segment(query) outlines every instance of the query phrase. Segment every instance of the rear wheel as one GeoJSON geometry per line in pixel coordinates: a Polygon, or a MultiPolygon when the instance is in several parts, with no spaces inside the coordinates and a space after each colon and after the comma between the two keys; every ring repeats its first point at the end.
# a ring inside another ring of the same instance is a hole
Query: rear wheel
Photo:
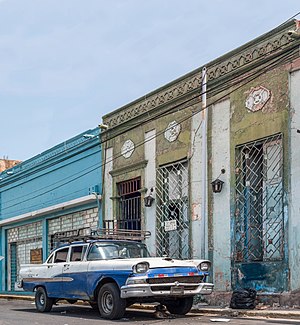
{"type": "Polygon", "coordinates": [[[98,296],[98,306],[101,317],[105,318],[106,319],[118,319],[122,318],[125,312],[126,306],[126,300],[121,298],[120,296],[120,292],[118,286],[114,283],[107,283],[102,286],[99,291],[98,296]]]}
{"type": "Polygon", "coordinates": [[[36,309],[40,312],[50,312],[52,308],[54,301],[53,299],[48,297],[47,293],[45,288],[41,287],[38,287],[35,294],[35,301],[36,309]]]}
{"type": "Polygon", "coordinates": [[[186,298],[181,298],[171,301],[164,303],[168,311],[172,314],[184,315],[188,313],[191,309],[193,304],[193,297],[184,297],[186,298]]]}

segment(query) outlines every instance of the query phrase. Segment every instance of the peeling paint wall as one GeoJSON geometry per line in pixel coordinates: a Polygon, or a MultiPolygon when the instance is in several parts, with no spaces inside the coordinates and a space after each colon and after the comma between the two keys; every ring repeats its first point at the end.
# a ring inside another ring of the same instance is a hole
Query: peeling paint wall
{"type": "MultiPolygon", "coordinates": [[[[281,132],[283,136],[283,160],[284,168],[283,181],[284,191],[286,191],[288,184],[288,176],[287,172],[288,168],[288,108],[289,104],[288,93],[288,72],[285,66],[281,66],[266,73],[237,91],[231,95],[231,149],[231,165],[232,185],[234,191],[235,185],[235,172],[234,168],[235,164],[236,146],[267,137],[281,132]],[[247,106],[247,101],[253,92],[259,88],[269,90],[270,98],[257,110],[250,110],[247,106]]],[[[251,287],[264,292],[280,292],[288,290],[288,284],[289,278],[287,260],[288,262],[287,251],[288,240],[285,240],[283,250],[284,252],[282,260],[274,261],[250,261],[236,262],[232,259],[232,275],[233,287],[251,287]]],[[[233,194],[232,205],[232,220],[234,226],[235,220],[235,202],[233,194]]],[[[235,233],[233,227],[232,234],[232,251],[235,251],[235,233]]],[[[284,208],[284,222],[287,223],[287,205],[284,208]]],[[[283,236],[286,238],[286,225],[285,223],[283,236]]]]}
{"type": "Polygon", "coordinates": [[[205,246],[202,229],[205,227],[203,217],[201,214],[202,212],[202,195],[201,191],[202,187],[202,177],[201,173],[202,167],[201,155],[202,149],[202,125],[201,114],[197,114],[192,117],[191,126],[191,144],[189,158],[190,156],[190,168],[191,176],[190,174],[191,184],[191,207],[192,239],[192,253],[195,258],[204,258],[204,248],[205,246]]]}
{"type": "Polygon", "coordinates": [[[211,181],[219,177],[225,183],[221,193],[211,193],[211,212],[210,217],[212,225],[212,238],[209,238],[210,246],[210,250],[212,250],[214,274],[215,291],[231,291],[231,261],[230,212],[230,127],[229,123],[230,119],[230,101],[226,100],[211,107],[212,126],[211,131],[211,181]],[[225,169],[225,173],[221,175],[221,169],[225,169]]]}
{"type": "MultiPolygon", "coordinates": [[[[150,194],[151,188],[153,189],[153,197],[155,198],[156,173],[156,167],[155,163],[156,157],[155,155],[156,151],[156,133],[155,129],[145,133],[145,158],[148,162],[145,171],[145,186],[147,190],[146,196],[150,194]]],[[[145,229],[151,232],[151,236],[147,239],[146,238],[146,243],[149,251],[151,255],[155,256],[156,250],[155,246],[156,232],[156,214],[155,203],[150,207],[145,208],[145,229]]]]}
{"type": "Polygon", "coordinates": [[[291,184],[290,191],[290,207],[289,230],[289,257],[290,279],[290,288],[292,291],[300,289],[300,235],[300,191],[300,148],[299,144],[300,140],[300,133],[297,133],[297,129],[300,129],[300,69],[291,73],[290,78],[291,122],[291,152],[290,156],[291,160],[291,166],[290,180],[291,184]]]}
{"type": "Polygon", "coordinates": [[[154,120],[149,119],[135,128],[112,138],[110,132],[118,132],[108,129],[106,136],[110,139],[107,144],[113,151],[113,163],[106,172],[104,197],[105,205],[105,219],[116,219],[116,209],[118,202],[117,183],[139,177],[141,181],[141,222],[142,230],[150,230],[152,235],[146,241],[151,253],[155,254],[163,244],[165,228],[164,224],[161,220],[161,212],[158,207],[160,203],[157,193],[158,170],[167,165],[185,161],[188,167],[189,183],[184,185],[184,192],[188,193],[192,191],[192,201],[187,207],[187,223],[183,224],[188,227],[183,234],[187,233],[187,240],[183,245],[192,246],[191,255],[200,258],[204,258],[201,250],[203,246],[201,234],[203,227],[200,214],[201,202],[201,168],[197,154],[201,153],[201,141],[198,137],[201,130],[199,123],[201,124],[201,114],[196,114],[193,118],[193,132],[191,130],[192,113],[199,111],[200,103],[192,105],[165,114],[158,109],[154,120]],[[148,195],[152,187],[155,200],[150,208],[144,206],[144,197],[148,195]],[[127,141],[133,142],[132,151],[127,156],[123,154],[122,149],[127,141]],[[178,130],[171,129],[170,125],[177,125],[178,130]]]}

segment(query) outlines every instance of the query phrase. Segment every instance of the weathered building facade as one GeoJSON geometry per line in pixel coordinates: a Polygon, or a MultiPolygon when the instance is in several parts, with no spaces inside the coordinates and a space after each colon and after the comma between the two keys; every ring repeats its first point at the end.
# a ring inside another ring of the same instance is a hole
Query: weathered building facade
{"type": "Polygon", "coordinates": [[[178,258],[204,257],[212,260],[216,297],[239,287],[252,287],[263,293],[269,293],[273,295],[290,294],[300,288],[299,278],[300,266],[298,262],[300,201],[298,197],[299,151],[297,146],[300,136],[296,129],[300,127],[300,95],[299,22],[291,21],[225,55],[206,65],[207,85],[207,110],[204,105],[203,68],[198,69],[107,115],[103,119],[108,128],[103,134],[103,170],[104,184],[103,213],[106,225],[134,229],[149,229],[153,235],[147,241],[152,254],[166,254],[178,258]],[[224,182],[222,192],[213,193],[210,182],[218,178],[224,182]]]}
{"type": "Polygon", "coordinates": [[[5,171],[0,174],[0,254],[3,258],[0,262],[0,291],[18,291],[17,285],[19,265],[26,263],[42,263],[55,244],[54,234],[59,231],[68,231],[86,227],[97,228],[101,219],[101,193],[102,189],[101,166],[101,146],[99,140],[99,129],[96,128],[74,137],[48,150],[5,171]]]}

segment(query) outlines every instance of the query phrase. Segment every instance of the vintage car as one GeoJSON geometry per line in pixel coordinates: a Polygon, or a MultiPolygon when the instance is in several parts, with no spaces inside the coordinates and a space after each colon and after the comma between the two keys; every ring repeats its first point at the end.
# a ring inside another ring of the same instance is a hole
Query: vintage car
{"type": "Polygon", "coordinates": [[[139,241],[113,239],[106,237],[97,238],[89,236],[83,240],[64,244],[53,250],[47,259],[43,264],[31,264],[21,265],[19,286],[26,291],[35,291],[35,304],[38,312],[49,312],[54,304],[59,300],[64,299],[71,303],[81,300],[88,301],[92,308],[99,310],[101,317],[108,319],[118,319],[123,317],[126,307],[135,303],[156,302],[164,305],[170,313],[183,315],[189,312],[193,303],[193,297],[197,294],[211,294],[214,284],[206,282],[211,264],[208,260],[180,260],[167,257],[150,257],[145,244],[139,241]]]}

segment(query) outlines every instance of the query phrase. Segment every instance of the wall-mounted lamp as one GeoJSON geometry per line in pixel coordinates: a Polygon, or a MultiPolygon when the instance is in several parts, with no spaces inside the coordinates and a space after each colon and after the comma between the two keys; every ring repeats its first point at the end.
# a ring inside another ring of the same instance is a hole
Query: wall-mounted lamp
{"type": "Polygon", "coordinates": [[[219,179],[220,176],[225,173],[225,169],[221,169],[221,173],[218,177],[217,179],[216,179],[210,184],[212,185],[212,189],[213,193],[220,193],[222,190],[224,182],[223,181],[219,179]]]}
{"type": "Polygon", "coordinates": [[[104,124],[99,124],[98,127],[102,130],[106,130],[110,127],[108,125],[104,124]]]}
{"type": "Polygon", "coordinates": [[[150,193],[149,195],[144,197],[144,201],[145,207],[151,207],[152,204],[155,199],[154,200],[153,193],[153,188],[150,189],[150,193]]]}

